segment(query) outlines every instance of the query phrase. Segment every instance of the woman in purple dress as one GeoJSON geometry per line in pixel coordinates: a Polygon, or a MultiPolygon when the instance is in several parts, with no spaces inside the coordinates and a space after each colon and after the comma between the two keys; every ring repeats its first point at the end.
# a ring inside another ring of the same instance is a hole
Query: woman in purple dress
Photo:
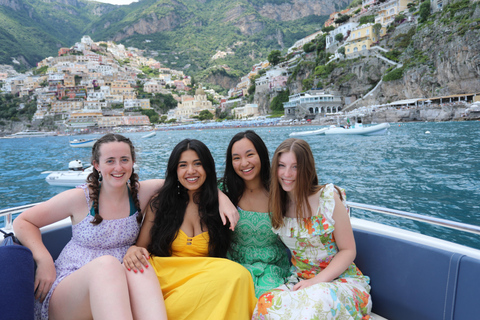
{"type": "MultiPolygon", "coordinates": [[[[146,204],[157,189],[163,185],[163,180],[151,180],[139,182],[133,167],[135,160],[134,148],[130,140],[118,134],[107,134],[98,140],[92,150],[93,173],[89,176],[86,185],[60,193],[51,199],[25,211],[14,220],[15,233],[22,243],[32,251],[37,267],[35,277],[36,319],[130,319],[142,316],[149,316],[144,312],[150,312],[151,318],[167,319],[160,287],[146,286],[149,291],[127,286],[127,276],[121,262],[124,254],[137,238],[146,204]],[[42,242],[39,228],[68,217],[72,220],[72,238],[55,262],[42,242]],[[141,295],[143,299],[152,299],[151,310],[135,310],[134,300],[130,301],[130,296],[141,295]]],[[[156,278],[147,280],[155,282],[156,278]]]]}

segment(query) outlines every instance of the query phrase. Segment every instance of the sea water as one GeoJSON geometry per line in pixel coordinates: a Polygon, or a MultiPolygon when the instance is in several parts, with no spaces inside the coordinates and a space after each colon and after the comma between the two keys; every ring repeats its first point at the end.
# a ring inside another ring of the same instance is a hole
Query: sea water
{"type": "MultiPolygon", "coordinates": [[[[333,183],[345,189],[347,194],[347,200],[437,217],[476,225],[480,225],[480,121],[463,122],[392,123],[386,135],[373,136],[339,135],[303,137],[310,145],[314,154],[320,183],[333,183]]],[[[77,159],[85,163],[90,163],[91,149],[70,147],[68,141],[74,138],[100,137],[100,135],[70,137],[66,136],[8,139],[0,139],[0,210],[46,200],[67,189],[48,185],[44,171],[67,170],[68,162],[77,159]]],[[[163,178],[170,152],[177,143],[186,138],[194,138],[203,141],[210,149],[215,159],[218,177],[222,176],[225,164],[225,152],[232,135],[249,128],[231,128],[227,129],[181,130],[157,131],[156,136],[143,140],[144,133],[125,133],[133,142],[136,148],[140,179],[163,178]]],[[[353,209],[352,215],[448,240],[480,249],[480,236],[409,220],[353,209]]],[[[272,157],[277,146],[293,132],[319,129],[319,126],[273,126],[253,128],[264,140],[272,157]]]]}

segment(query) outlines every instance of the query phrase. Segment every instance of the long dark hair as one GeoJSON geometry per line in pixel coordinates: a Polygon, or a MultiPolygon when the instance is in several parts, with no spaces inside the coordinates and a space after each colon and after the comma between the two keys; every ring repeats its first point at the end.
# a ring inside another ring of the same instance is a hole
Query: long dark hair
{"type": "Polygon", "coordinates": [[[249,130],[237,133],[231,140],[228,146],[226,154],[226,163],[224,175],[222,180],[224,191],[235,206],[237,206],[245,190],[245,183],[243,179],[237,175],[232,164],[232,148],[235,143],[245,138],[252,142],[260,159],[261,165],[260,177],[265,190],[269,191],[270,177],[270,163],[268,150],[263,140],[253,130],[249,130]]]}
{"type": "Polygon", "coordinates": [[[227,251],[229,246],[229,237],[228,226],[224,226],[221,220],[219,213],[218,191],[216,181],[216,175],[214,159],[206,145],[200,141],[193,139],[185,139],[176,145],[169,158],[163,187],[159,190],[150,203],[150,207],[155,214],[154,224],[151,230],[151,240],[148,250],[153,254],[157,256],[167,257],[172,255],[172,244],[178,233],[183,222],[185,213],[189,200],[189,196],[186,189],[178,182],[177,169],[180,158],[182,153],[188,150],[192,150],[196,152],[206,173],[206,180],[199,190],[194,194],[193,199],[194,203],[198,205],[198,211],[202,228],[208,230],[209,238],[209,256],[214,257],[225,257],[227,251]]]}
{"type": "MultiPolygon", "coordinates": [[[[128,144],[130,148],[132,161],[135,162],[136,157],[135,152],[135,148],[130,140],[122,135],[109,133],[98,139],[92,148],[91,163],[93,167],[93,171],[87,178],[87,182],[92,190],[90,197],[93,202],[93,206],[95,213],[94,219],[90,222],[96,226],[104,220],[100,215],[98,207],[99,206],[98,201],[100,190],[99,173],[94,166],[94,162],[99,163],[100,155],[100,147],[104,144],[112,142],[122,142],[128,144]]],[[[137,218],[138,223],[141,223],[142,219],[141,209],[138,197],[138,176],[132,167],[132,173],[129,179],[130,181],[130,191],[136,208],[139,214],[137,218]]]]}

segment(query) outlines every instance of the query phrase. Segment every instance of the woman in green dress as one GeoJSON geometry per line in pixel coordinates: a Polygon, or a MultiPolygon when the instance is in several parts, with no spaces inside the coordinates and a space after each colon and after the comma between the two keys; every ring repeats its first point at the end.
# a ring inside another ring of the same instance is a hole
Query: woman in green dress
{"type": "Polygon", "coordinates": [[[227,149],[225,174],[222,181],[224,191],[239,211],[240,219],[235,228],[227,257],[232,260],[241,264],[250,271],[255,285],[255,293],[257,298],[263,293],[277,287],[282,284],[289,273],[289,263],[286,248],[277,235],[273,233],[270,215],[268,208],[270,173],[270,164],[268,151],[262,139],[252,129],[236,134],[231,140],[227,149]]]}

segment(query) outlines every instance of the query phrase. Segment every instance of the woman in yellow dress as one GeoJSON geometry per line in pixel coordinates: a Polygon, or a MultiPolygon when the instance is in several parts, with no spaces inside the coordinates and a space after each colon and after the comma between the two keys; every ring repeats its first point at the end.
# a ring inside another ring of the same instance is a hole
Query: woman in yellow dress
{"type": "MultiPolygon", "coordinates": [[[[184,319],[250,319],[256,304],[254,286],[249,271],[239,264],[224,258],[229,247],[229,227],[222,224],[218,210],[218,194],[214,160],[208,148],[202,142],[192,139],[184,139],[174,148],[169,159],[164,185],[152,199],[146,210],[146,217],[136,244],[129,249],[124,259],[126,268],[135,272],[145,273],[154,271],[158,278],[164,297],[168,318],[177,320],[184,319]]],[[[135,277],[129,277],[129,281],[135,281],[135,277]]]]}

